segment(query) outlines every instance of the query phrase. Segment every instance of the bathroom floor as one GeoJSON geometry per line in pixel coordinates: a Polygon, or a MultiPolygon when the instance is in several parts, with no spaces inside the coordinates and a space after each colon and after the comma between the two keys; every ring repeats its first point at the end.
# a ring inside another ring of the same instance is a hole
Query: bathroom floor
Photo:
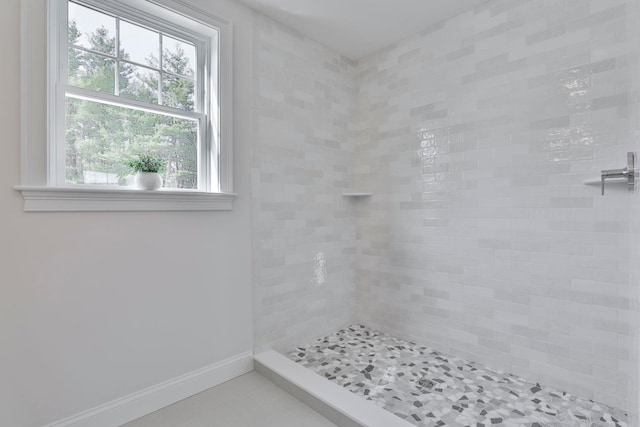
{"type": "Polygon", "coordinates": [[[241,376],[143,417],[121,427],[335,427],[337,426],[256,372],[251,372],[241,376]]]}
{"type": "Polygon", "coordinates": [[[492,370],[475,363],[443,354],[362,326],[351,326],[319,340],[310,345],[292,350],[286,354],[291,359],[418,426],[481,426],[498,425],[539,427],[554,426],[628,426],[627,416],[624,411],[583,398],[512,375],[492,370]]]}

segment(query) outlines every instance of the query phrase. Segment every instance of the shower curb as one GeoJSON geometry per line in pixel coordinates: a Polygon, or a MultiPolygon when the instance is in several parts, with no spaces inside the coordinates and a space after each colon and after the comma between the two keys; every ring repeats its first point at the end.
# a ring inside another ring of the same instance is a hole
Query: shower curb
{"type": "Polygon", "coordinates": [[[296,363],[277,352],[270,350],[254,356],[254,369],[261,374],[335,424],[340,427],[414,427],[411,423],[404,420],[370,402],[331,382],[310,370],[296,363]]]}

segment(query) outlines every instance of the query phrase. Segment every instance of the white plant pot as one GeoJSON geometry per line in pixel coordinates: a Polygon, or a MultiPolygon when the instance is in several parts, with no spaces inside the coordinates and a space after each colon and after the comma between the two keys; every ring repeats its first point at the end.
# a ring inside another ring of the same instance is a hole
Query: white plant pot
{"type": "Polygon", "coordinates": [[[135,185],[138,189],[145,190],[156,190],[162,187],[163,181],[161,176],[159,173],[145,172],[138,172],[135,176],[134,181],[135,185]]]}

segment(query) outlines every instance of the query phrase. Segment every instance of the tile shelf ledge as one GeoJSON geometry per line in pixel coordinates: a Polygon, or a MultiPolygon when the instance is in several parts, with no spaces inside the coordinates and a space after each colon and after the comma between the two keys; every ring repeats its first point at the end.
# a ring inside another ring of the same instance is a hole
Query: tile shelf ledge
{"type": "Polygon", "coordinates": [[[369,192],[346,192],[342,193],[343,198],[344,197],[368,197],[373,195],[373,193],[369,192]]]}
{"type": "Polygon", "coordinates": [[[232,210],[233,202],[236,195],[232,193],[211,193],[199,191],[167,190],[148,191],[131,189],[52,187],[40,186],[15,186],[15,190],[23,195],[25,212],[85,212],[108,211],[203,211],[232,210]]]}

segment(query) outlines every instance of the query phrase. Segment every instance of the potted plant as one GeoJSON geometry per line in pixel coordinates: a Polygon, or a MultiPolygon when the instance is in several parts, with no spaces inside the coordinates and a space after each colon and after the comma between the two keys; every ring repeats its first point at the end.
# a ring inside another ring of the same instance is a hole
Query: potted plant
{"type": "Polygon", "coordinates": [[[135,186],[140,189],[147,190],[156,190],[162,187],[163,181],[160,172],[163,171],[166,166],[166,161],[150,154],[141,154],[125,163],[136,173],[134,180],[135,186]]]}

